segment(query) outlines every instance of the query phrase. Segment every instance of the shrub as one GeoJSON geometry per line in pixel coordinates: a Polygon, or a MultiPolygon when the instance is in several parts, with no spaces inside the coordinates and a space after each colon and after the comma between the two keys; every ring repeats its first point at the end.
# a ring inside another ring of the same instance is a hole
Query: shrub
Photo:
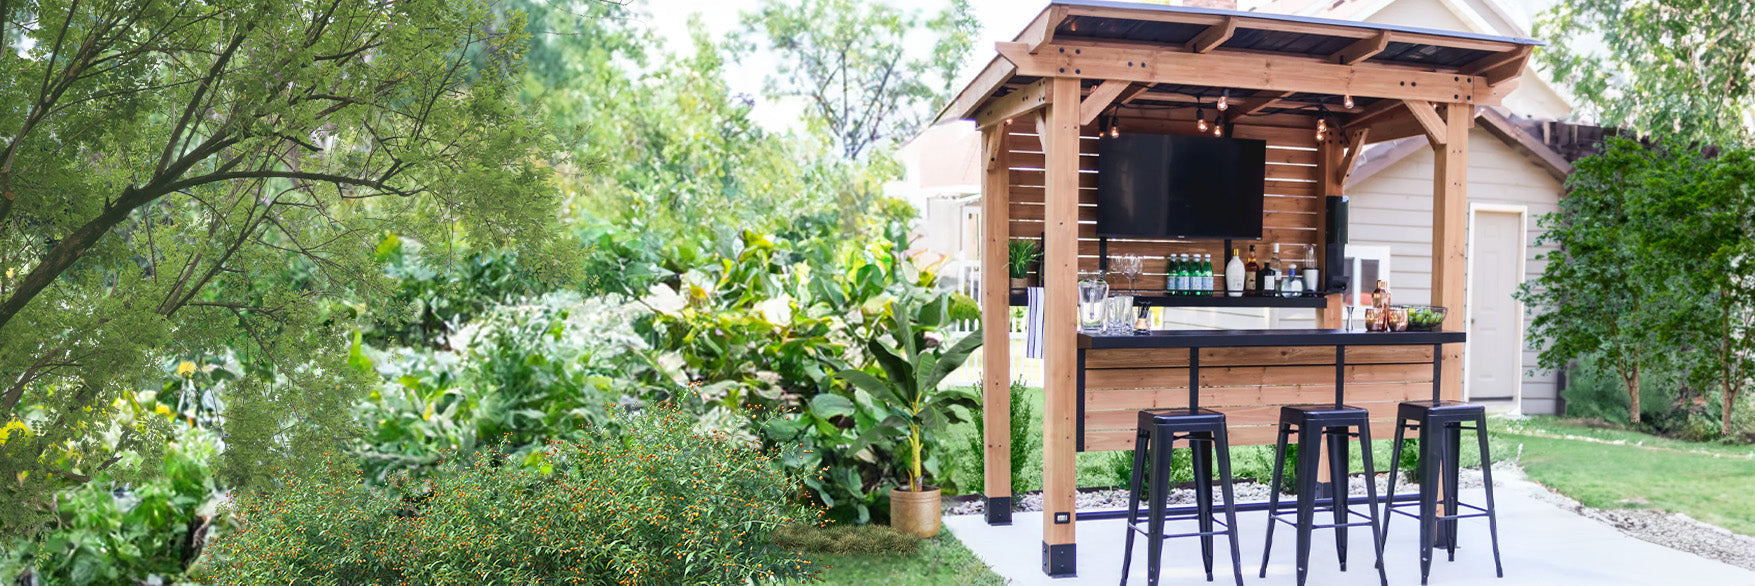
{"type": "Polygon", "coordinates": [[[489,453],[443,463],[427,480],[415,481],[399,473],[384,490],[367,485],[356,467],[338,464],[321,476],[288,479],[279,491],[242,498],[234,504],[242,526],[209,546],[210,581],[227,584],[451,584],[618,583],[623,584],[740,583],[779,576],[809,575],[809,561],[771,545],[771,534],[781,526],[816,521],[822,513],[793,503],[801,488],[797,478],[782,472],[769,453],[696,430],[696,419],[666,404],[620,418],[619,432],[594,432],[579,441],[551,443],[539,453],[544,461],[535,469],[489,453]]]}
{"type": "Polygon", "coordinates": [[[855,554],[912,553],[918,548],[919,538],[882,525],[850,525],[842,524],[825,527],[798,525],[783,527],[774,533],[774,544],[787,549],[820,554],[855,554]]]}

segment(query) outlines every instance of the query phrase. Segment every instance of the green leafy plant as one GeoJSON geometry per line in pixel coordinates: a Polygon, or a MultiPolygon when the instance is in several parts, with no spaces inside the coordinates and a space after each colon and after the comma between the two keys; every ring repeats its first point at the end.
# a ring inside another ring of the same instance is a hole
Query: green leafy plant
{"type": "Polygon", "coordinates": [[[904,298],[891,303],[883,321],[887,341],[876,337],[867,343],[884,375],[883,379],[861,370],[843,370],[836,374],[888,408],[882,427],[901,430],[908,451],[906,485],[910,491],[924,491],[925,481],[923,453],[930,435],[942,430],[951,422],[972,421],[971,408],[978,404],[979,396],[964,387],[940,388],[940,382],[963,363],[981,343],[981,331],[967,335],[946,349],[938,331],[949,322],[950,297],[947,293],[922,302],[912,298],[904,298]]]}
{"type": "Polygon", "coordinates": [[[1008,270],[1010,278],[1017,279],[1027,278],[1032,268],[1040,261],[1042,252],[1036,240],[1012,239],[1008,245],[1008,270]]]}
{"type": "Polygon", "coordinates": [[[383,490],[360,481],[361,470],[342,460],[320,475],[287,478],[281,490],[242,497],[235,505],[243,524],[210,544],[204,579],[222,584],[433,584],[478,583],[487,575],[504,584],[739,584],[812,574],[808,560],[772,545],[773,532],[784,526],[818,522],[822,511],[797,503],[798,479],[774,464],[775,454],[722,434],[700,432],[694,416],[670,404],[656,404],[641,413],[621,417],[616,431],[599,427],[583,440],[550,442],[540,453],[550,473],[514,464],[504,455],[485,453],[446,462],[428,481],[400,475],[383,490]]]}

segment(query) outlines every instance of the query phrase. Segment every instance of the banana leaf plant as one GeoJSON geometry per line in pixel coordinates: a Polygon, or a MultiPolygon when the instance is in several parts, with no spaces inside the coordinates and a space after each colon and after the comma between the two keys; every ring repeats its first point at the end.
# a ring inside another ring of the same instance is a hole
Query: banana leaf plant
{"type": "Polygon", "coordinates": [[[951,423],[974,421],[970,409],[978,406],[978,395],[971,389],[962,387],[940,388],[942,380],[962,365],[981,342],[982,336],[979,330],[946,347],[941,332],[950,325],[949,311],[952,295],[941,294],[923,302],[912,295],[893,301],[881,323],[885,331],[868,342],[868,346],[882,372],[882,377],[857,369],[843,369],[836,374],[870,396],[888,411],[880,426],[901,431],[910,457],[907,463],[907,490],[918,492],[925,489],[922,453],[932,434],[942,431],[951,423]]]}

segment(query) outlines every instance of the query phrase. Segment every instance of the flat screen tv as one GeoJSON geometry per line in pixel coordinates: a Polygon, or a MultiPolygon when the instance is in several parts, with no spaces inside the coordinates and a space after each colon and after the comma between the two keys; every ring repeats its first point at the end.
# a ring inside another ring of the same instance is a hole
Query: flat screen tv
{"type": "Polygon", "coordinates": [[[1103,136],[1099,142],[1099,166],[1097,235],[1111,237],[1256,240],[1261,238],[1265,168],[1265,141],[1257,140],[1179,135],[1125,133],[1118,137],[1103,136]]]}

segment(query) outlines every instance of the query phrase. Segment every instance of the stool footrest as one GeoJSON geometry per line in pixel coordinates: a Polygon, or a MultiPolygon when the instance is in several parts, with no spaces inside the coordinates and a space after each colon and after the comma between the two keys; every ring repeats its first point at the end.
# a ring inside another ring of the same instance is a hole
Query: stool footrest
{"type": "MultiPolygon", "coordinates": [[[[1187,537],[1224,535],[1228,533],[1230,527],[1223,522],[1216,519],[1211,521],[1222,529],[1208,532],[1198,532],[1175,534],[1168,534],[1161,537],[1165,539],[1187,537]]],[[[1130,530],[1139,532],[1140,534],[1150,537],[1150,531],[1149,526],[1143,526],[1139,523],[1129,523],[1130,530]]],[[[1195,520],[1194,518],[1182,518],[1176,519],[1166,518],[1166,522],[1174,520],[1180,521],[1195,520]]]]}

